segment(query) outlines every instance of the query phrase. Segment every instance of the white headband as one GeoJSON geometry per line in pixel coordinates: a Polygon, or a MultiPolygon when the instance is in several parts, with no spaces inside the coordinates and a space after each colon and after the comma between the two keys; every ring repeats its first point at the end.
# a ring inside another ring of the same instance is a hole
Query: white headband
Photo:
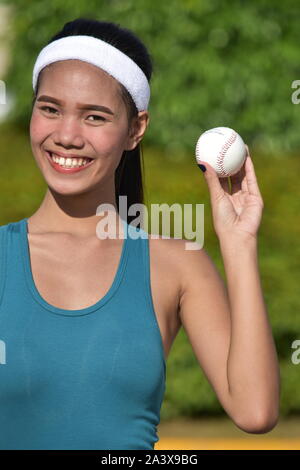
{"type": "Polygon", "coordinates": [[[150,88],[147,78],[142,70],[132,59],[115,47],[102,40],[94,37],[83,35],[78,35],[61,38],[50,43],[42,49],[37,58],[34,66],[32,84],[35,92],[39,73],[47,65],[57,61],[72,59],[78,59],[92,64],[102,69],[112,76],[124,86],[130,94],[137,107],[138,111],[147,110],[150,97],[150,88]]]}

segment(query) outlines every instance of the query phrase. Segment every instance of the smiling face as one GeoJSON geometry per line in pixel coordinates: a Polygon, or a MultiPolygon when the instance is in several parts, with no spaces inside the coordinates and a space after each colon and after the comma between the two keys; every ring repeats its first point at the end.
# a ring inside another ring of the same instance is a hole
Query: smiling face
{"type": "Polygon", "coordinates": [[[122,98],[120,85],[115,79],[94,65],[78,60],[66,60],[53,63],[42,70],[40,77],[40,83],[36,99],[33,107],[30,125],[31,147],[38,166],[43,174],[48,186],[58,193],[66,195],[76,194],[97,188],[100,184],[103,192],[114,186],[114,174],[122,156],[124,150],[133,150],[142,138],[148,123],[147,112],[140,112],[134,125],[129,125],[126,106],[122,98]],[[46,150],[68,156],[75,155],[93,159],[91,164],[79,171],[60,171],[53,166],[46,150]],[[97,106],[97,109],[83,109],[84,105],[97,106]]]}

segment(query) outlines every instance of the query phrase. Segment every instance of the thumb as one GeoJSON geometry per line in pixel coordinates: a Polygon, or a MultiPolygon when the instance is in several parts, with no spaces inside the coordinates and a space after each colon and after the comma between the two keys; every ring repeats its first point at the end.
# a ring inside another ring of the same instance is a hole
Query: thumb
{"type": "Polygon", "coordinates": [[[212,201],[220,199],[224,196],[225,192],[220,183],[219,178],[214,168],[208,163],[207,162],[198,160],[198,166],[201,170],[201,166],[206,168],[206,170],[202,170],[209,188],[211,199],[212,201]]]}

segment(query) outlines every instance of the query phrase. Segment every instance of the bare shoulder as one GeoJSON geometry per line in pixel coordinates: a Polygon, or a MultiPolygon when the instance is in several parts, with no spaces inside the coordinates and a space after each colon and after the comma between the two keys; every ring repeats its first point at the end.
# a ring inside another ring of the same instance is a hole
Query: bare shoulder
{"type": "Polygon", "coordinates": [[[179,312],[181,299],[188,288],[190,289],[192,285],[199,284],[203,278],[207,279],[209,275],[214,269],[214,265],[208,253],[196,242],[192,242],[184,239],[171,237],[167,238],[153,238],[149,235],[149,247],[154,266],[155,263],[155,269],[159,270],[160,275],[159,277],[163,280],[164,286],[168,288],[177,299],[177,312],[179,312]]]}
{"type": "Polygon", "coordinates": [[[179,303],[180,287],[180,273],[178,267],[180,263],[180,254],[183,249],[183,244],[184,240],[173,238],[162,238],[160,235],[159,238],[154,237],[149,234],[149,246],[152,270],[157,272],[157,277],[163,286],[163,291],[168,290],[172,295],[177,297],[179,303]]]}
{"type": "Polygon", "coordinates": [[[211,257],[205,249],[197,243],[177,238],[151,239],[150,244],[153,255],[153,264],[155,263],[158,269],[160,282],[164,291],[167,289],[172,293],[172,299],[176,298],[176,308],[177,321],[183,326],[187,333],[192,332],[195,328],[195,322],[206,322],[208,330],[210,328],[220,327],[224,331],[228,330],[229,306],[226,285],[211,257]]]}
{"type": "Polygon", "coordinates": [[[152,238],[149,235],[149,241],[150,249],[157,260],[158,260],[168,266],[173,268],[173,274],[177,279],[180,284],[180,287],[183,288],[195,274],[206,276],[209,270],[214,269],[214,264],[211,258],[204,248],[199,243],[189,241],[185,239],[168,237],[170,238],[152,238]]]}

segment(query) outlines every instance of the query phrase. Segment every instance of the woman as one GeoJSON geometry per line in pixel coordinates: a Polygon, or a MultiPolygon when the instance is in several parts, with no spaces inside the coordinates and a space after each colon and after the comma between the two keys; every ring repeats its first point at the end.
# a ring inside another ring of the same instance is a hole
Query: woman
{"type": "Polygon", "coordinates": [[[139,148],[149,122],[148,105],[150,93],[151,61],[146,48],[133,33],[114,24],[81,18],[66,24],[39,54],[33,70],[34,98],[30,129],[32,151],[48,187],[41,205],[32,216],[0,228],[2,253],[1,339],[6,347],[6,363],[1,365],[0,396],[0,448],[6,449],[153,449],[156,441],[160,409],[165,389],[166,359],[181,325],[185,328],[198,361],[225,410],[237,426],[249,433],[266,432],[274,427],[278,417],[279,377],[276,353],[261,290],[257,262],[257,233],[263,205],[250,156],[237,176],[232,178],[232,194],[207,163],[205,175],[210,191],[215,227],[225,265],[228,284],[228,294],[214,265],[205,250],[185,250],[185,240],[134,237],[139,231],[119,216],[119,195],[127,195],[127,205],[144,202],[139,148]],[[116,238],[98,236],[99,215],[97,210],[101,204],[110,204],[115,215],[116,238]]]}

